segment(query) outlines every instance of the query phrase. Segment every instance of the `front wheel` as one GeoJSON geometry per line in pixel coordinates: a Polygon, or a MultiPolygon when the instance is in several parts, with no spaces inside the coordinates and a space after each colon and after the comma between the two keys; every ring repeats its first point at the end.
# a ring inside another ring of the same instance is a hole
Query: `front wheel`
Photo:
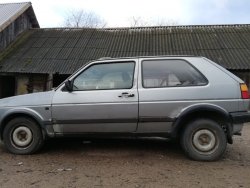
{"type": "Polygon", "coordinates": [[[207,119],[198,119],[189,123],[184,129],[181,136],[181,143],[182,147],[185,152],[191,159],[199,161],[213,161],[217,160],[222,157],[225,151],[227,144],[227,142],[226,135],[221,126],[217,123],[211,120],[207,119]]]}
{"type": "Polygon", "coordinates": [[[16,154],[31,154],[35,152],[42,146],[44,141],[43,138],[41,129],[39,127],[35,121],[29,118],[21,117],[12,120],[7,124],[4,130],[3,134],[3,138],[5,146],[11,153],[16,154]]]}

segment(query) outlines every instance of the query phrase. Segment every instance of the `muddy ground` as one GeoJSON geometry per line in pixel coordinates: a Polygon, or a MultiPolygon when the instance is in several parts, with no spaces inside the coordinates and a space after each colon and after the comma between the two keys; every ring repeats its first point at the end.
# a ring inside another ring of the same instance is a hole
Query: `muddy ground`
{"type": "Polygon", "coordinates": [[[220,161],[214,162],[198,162],[188,159],[182,150],[179,143],[165,139],[155,138],[132,139],[127,138],[119,139],[83,139],[56,139],[48,141],[40,151],[33,155],[24,156],[11,154],[7,152],[2,142],[0,144],[0,188],[31,187],[158,187],[233,187],[250,187],[250,123],[244,127],[242,136],[234,136],[234,145],[228,145],[225,155],[220,161]]]}

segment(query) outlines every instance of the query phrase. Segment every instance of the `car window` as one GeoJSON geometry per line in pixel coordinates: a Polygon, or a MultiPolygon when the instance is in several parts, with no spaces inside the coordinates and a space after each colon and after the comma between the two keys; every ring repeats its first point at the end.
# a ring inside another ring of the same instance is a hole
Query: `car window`
{"type": "Polygon", "coordinates": [[[207,79],[192,66],[187,62],[182,60],[157,60],[153,61],[143,61],[142,63],[143,87],[147,88],[164,87],[179,86],[202,85],[206,85],[207,83],[207,79]]]}
{"type": "Polygon", "coordinates": [[[134,71],[135,63],[133,62],[126,62],[122,63],[118,63],[96,64],[90,67],[85,70],[74,79],[73,86],[73,90],[97,90],[118,89],[127,89],[132,88],[134,71]]]}

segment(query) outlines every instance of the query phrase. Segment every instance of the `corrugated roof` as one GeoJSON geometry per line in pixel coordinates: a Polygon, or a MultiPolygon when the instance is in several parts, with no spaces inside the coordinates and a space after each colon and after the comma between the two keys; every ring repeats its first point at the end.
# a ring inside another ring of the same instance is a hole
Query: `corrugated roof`
{"type": "Polygon", "coordinates": [[[34,11],[32,7],[31,2],[23,2],[21,3],[14,3],[0,4],[0,32],[4,29],[12,22],[18,17],[26,11],[27,14],[30,18],[33,28],[39,28],[39,24],[36,18],[34,11]]]}
{"type": "Polygon", "coordinates": [[[237,70],[250,70],[250,25],[205,25],[203,26],[180,26],[158,27],[122,28],[84,29],[55,28],[51,29],[32,29],[23,34],[19,40],[6,51],[0,55],[0,72],[11,73],[49,73],[70,74],[89,61],[103,57],[153,56],[158,55],[185,55],[204,56],[212,60],[228,69],[237,70]]]}

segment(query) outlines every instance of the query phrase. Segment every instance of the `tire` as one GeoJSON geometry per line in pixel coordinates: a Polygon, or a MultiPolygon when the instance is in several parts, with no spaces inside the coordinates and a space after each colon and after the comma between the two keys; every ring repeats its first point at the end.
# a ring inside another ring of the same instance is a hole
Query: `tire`
{"type": "Polygon", "coordinates": [[[23,155],[27,154],[31,154],[35,152],[42,147],[42,146],[44,142],[42,132],[38,124],[33,120],[29,118],[21,117],[12,120],[7,124],[4,130],[3,135],[3,139],[5,146],[11,153],[16,154],[23,154],[23,155]]]}
{"type": "Polygon", "coordinates": [[[184,129],[181,136],[181,145],[185,153],[192,159],[198,161],[215,161],[221,158],[223,155],[226,149],[227,144],[227,140],[226,135],[221,126],[217,123],[211,120],[207,119],[198,119],[189,123],[184,129]]]}

